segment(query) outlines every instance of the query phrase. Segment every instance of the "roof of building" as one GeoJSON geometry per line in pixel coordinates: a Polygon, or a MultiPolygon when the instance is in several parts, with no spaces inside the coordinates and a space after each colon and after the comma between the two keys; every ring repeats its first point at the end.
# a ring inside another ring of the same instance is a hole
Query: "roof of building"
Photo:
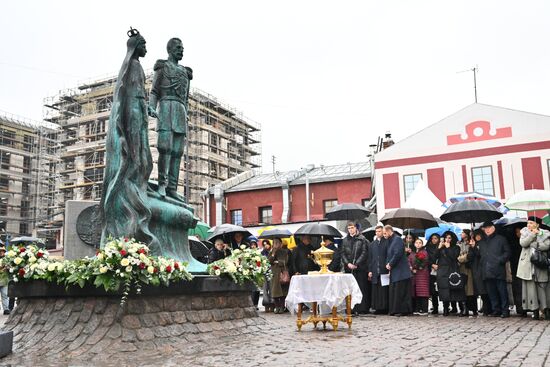
{"type": "Polygon", "coordinates": [[[5,122],[21,126],[25,128],[36,129],[45,128],[53,130],[57,130],[61,128],[58,125],[43,121],[36,121],[22,117],[14,115],[4,111],[0,111],[0,121],[5,121],[5,122]]]}
{"type": "Polygon", "coordinates": [[[546,138],[550,132],[550,116],[479,103],[474,103],[424,128],[381,151],[374,156],[376,162],[398,159],[405,157],[431,155],[437,152],[459,152],[472,149],[489,148],[506,145],[518,144],[518,142],[539,141],[546,138]]]}
{"type": "MultiPolygon", "coordinates": [[[[306,184],[306,169],[301,170],[295,170],[280,172],[261,174],[254,174],[249,178],[232,185],[227,183],[232,179],[225,181],[221,184],[224,188],[226,192],[232,192],[253,190],[276,187],[288,184],[289,186],[306,184]]],[[[371,176],[370,162],[359,162],[357,163],[349,163],[338,165],[326,166],[322,165],[318,167],[311,166],[307,168],[307,177],[310,183],[316,183],[365,178],[371,176]]]]}

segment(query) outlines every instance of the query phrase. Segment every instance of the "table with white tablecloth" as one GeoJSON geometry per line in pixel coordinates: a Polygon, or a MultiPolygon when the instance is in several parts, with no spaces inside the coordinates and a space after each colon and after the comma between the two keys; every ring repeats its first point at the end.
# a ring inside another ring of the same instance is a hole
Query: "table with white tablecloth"
{"type": "Polygon", "coordinates": [[[352,274],[338,273],[324,274],[296,275],[291,278],[288,294],[285,301],[287,307],[292,313],[297,312],[297,322],[298,330],[300,330],[302,325],[311,322],[316,326],[321,321],[325,327],[328,321],[336,331],[338,325],[338,321],[346,321],[350,328],[352,323],[351,310],[354,305],[360,303],[363,296],[357,282],[352,274]],[[312,315],[305,320],[301,320],[303,303],[311,303],[311,307],[312,315]],[[319,316],[318,307],[328,307],[332,310],[331,314],[327,316],[319,316]],[[346,313],[345,318],[337,313],[338,306],[344,303],[346,304],[346,313]]]}

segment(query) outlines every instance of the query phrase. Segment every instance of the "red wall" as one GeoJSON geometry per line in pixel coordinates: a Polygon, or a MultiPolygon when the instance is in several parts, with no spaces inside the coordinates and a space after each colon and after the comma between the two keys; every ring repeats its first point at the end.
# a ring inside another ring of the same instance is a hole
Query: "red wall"
{"type": "Polygon", "coordinates": [[[529,158],[522,158],[522,168],[524,183],[524,190],[537,189],[544,189],[543,175],[542,172],[541,157],[531,157],[529,158]]]}
{"type": "MultiPolygon", "coordinates": [[[[225,193],[226,217],[225,222],[231,222],[230,210],[241,209],[243,216],[243,225],[257,225],[259,220],[259,208],[265,206],[272,206],[273,224],[280,224],[283,208],[282,187],[271,188],[247,191],[225,193]]],[[[371,182],[370,178],[356,179],[310,184],[310,197],[314,197],[310,207],[310,220],[324,219],[324,200],[336,199],[339,203],[350,202],[361,204],[363,199],[371,198],[371,182]]],[[[290,187],[290,215],[289,222],[297,222],[306,221],[305,192],[305,184],[290,187]]],[[[215,225],[215,201],[211,195],[210,216],[210,225],[215,225]]]]}
{"type": "Polygon", "coordinates": [[[399,183],[399,173],[392,173],[390,174],[384,174],[382,179],[383,183],[384,201],[386,209],[393,208],[400,208],[401,206],[400,202],[399,183]]]}
{"type": "Polygon", "coordinates": [[[437,168],[435,169],[427,169],[427,181],[429,189],[430,189],[441,202],[445,202],[446,200],[445,182],[444,175],[444,168],[437,168]]]}
{"type": "Polygon", "coordinates": [[[225,193],[226,205],[226,222],[231,222],[231,210],[242,209],[243,225],[256,225],[259,221],[259,207],[272,206],[272,213],[273,223],[281,223],[281,218],[283,206],[282,203],[282,191],[280,187],[257,190],[225,193]]]}
{"type": "MultiPolygon", "coordinates": [[[[320,183],[313,183],[309,185],[310,197],[312,200],[310,208],[310,220],[319,220],[324,218],[324,201],[329,200],[336,199],[339,203],[350,202],[361,204],[363,199],[371,198],[371,181],[369,177],[363,179],[345,180],[320,183]]],[[[307,216],[305,198],[305,185],[290,186],[291,200],[291,205],[290,222],[298,222],[307,220],[307,216]]]]}

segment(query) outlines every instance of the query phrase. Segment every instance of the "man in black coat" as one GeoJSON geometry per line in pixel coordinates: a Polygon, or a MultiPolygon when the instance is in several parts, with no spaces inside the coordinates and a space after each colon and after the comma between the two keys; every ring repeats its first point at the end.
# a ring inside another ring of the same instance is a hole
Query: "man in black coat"
{"type": "Polygon", "coordinates": [[[382,286],[381,281],[381,275],[390,273],[386,268],[386,262],[388,245],[388,241],[383,236],[383,228],[381,225],[377,225],[375,229],[375,237],[368,247],[368,277],[371,283],[371,304],[376,313],[379,314],[387,313],[389,305],[389,286],[382,286]]]}
{"type": "Polygon", "coordinates": [[[510,250],[508,242],[505,237],[497,233],[494,225],[490,220],[482,224],[482,229],[485,234],[485,238],[480,241],[479,245],[482,268],[482,275],[491,303],[493,311],[492,316],[499,316],[503,318],[509,317],[509,305],[506,280],[506,272],[505,265],[510,256],[510,250]]]}
{"type": "Polygon", "coordinates": [[[352,273],[357,281],[363,296],[362,302],[354,307],[354,313],[356,314],[360,313],[365,314],[369,312],[370,304],[370,290],[368,284],[368,278],[367,261],[368,257],[367,246],[367,239],[361,234],[360,234],[354,222],[348,222],[347,227],[348,235],[343,239],[341,252],[342,260],[342,264],[346,273],[352,273]]]}

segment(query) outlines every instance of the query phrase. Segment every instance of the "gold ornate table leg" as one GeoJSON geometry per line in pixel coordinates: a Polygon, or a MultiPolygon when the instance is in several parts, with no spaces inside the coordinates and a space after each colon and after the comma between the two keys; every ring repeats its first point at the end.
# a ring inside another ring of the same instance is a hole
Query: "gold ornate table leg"
{"type": "Polygon", "coordinates": [[[337,307],[332,307],[332,314],[331,323],[333,327],[333,331],[336,331],[338,327],[338,320],[337,307]]]}
{"type": "Polygon", "coordinates": [[[298,306],[297,316],[297,320],[296,322],[298,330],[299,331],[301,331],[301,328],[303,324],[301,317],[302,317],[302,304],[301,302],[298,306]]]}
{"type": "Polygon", "coordinates": [[[317,302],[312,302],[312,310],[313,316],[312,320],[314,325],[314,328],[316,328],[318,323],[318,317],[317,302]]]}
{"type": "Polygon", "coordinates": [[[352,320],[351,299],[351,295],[348,295],[346,298],[346,312],[348,328],[350,328],[351,330],[352,320]]]}

